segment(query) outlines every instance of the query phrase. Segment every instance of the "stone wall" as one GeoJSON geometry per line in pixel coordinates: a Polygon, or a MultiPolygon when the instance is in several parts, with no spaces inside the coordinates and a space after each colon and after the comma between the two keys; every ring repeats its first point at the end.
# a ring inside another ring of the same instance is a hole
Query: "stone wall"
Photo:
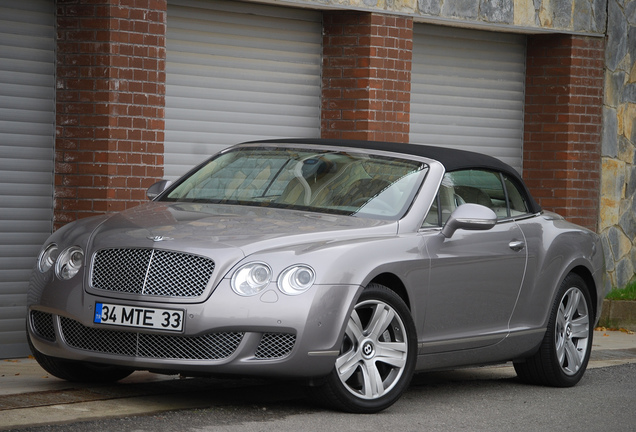
{"type": "Polygon", "coordinates": [[[370,11],[381,11],[407,14],[417,21],[430,19],[440,23],[444,21],[453,21],[492,26],[508,26],[573,31],[594,34],[601,34],[605,33],[607,0],[310,0],[302,1],[297,3],[311,3],[342,8],[357,8],[370,11]]]}
{"type": "Polygon", "coordinates": [[[608,27],[606,57],[606,65],[603,144],[602,150],[601,209],[599,229],[602,235],[610,284],[614,287],[622,288],[633,279],[636,267],[636,96],[636,0],[608,0],[608,27]]]}

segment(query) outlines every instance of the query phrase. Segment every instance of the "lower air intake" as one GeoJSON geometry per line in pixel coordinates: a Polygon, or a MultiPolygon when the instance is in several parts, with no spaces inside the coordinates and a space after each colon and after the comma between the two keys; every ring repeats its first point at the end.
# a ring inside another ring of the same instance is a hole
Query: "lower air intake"
{"type": "Polygon", "coordinates": [[[227,358],[235,352],[243,337],[244,333],[238,332],[228,332],[212,333],[200,336],[192,337],[117,331],[87,327],[74,320],[62,317],[61,326],[64,339],[69,346],[78,349],[101,353],[159,359],[191,360],[218,360],[227,358]]]}

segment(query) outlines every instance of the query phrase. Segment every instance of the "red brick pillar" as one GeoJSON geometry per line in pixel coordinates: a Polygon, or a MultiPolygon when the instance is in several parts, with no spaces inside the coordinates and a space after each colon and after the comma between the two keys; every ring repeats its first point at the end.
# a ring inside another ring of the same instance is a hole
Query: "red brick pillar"
{"type": "Polygon", "coordinates": [[[335,11],[324,13],[322,108],[321,120],[321,134],[323,138],[333,138],[407,142],[409,138],[411,73],[413,26],[413,19],[372,13],[335,11]]]}
{"type": "Polygon", "coordinates": [[[604,78],[604,39],[567,35],[538,35],[528,37],[524,139],[524,156],[523,175],[534,196],[545,209],[557,212],[570,220],[593,230],[598,227],[601,163],[601,139],[604,78]]]}
{"type": "Polygon", "coordinates": [[[76,219],[106,212],[123,210],[145,201],[145,189],[163,176],[163,144],[164,136],[166,0],[106,0],[91,2],[82,2],[75,0],[57,0],[57,45],[55,195],[55,225],[58,227],[76,219]]]}

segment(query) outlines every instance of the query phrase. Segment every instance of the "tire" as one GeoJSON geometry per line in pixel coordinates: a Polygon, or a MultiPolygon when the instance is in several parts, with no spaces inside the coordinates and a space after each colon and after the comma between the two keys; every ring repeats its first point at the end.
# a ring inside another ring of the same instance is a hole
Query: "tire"
{"type": "Polygon", "coordinates": [[[68,381],[86,383],[108,383],[118,381],[132,374],[135,370],[116,366],[62,359],[46,355],[38,351],[33,345],[30,337],[27,332],[27,340],[34,357],[41,367],[50,374],[58,378],[68,381]]]}
{"type": "Polygon", "coordinates": [[[570,387],[575,385],[580,381],[586,370],[589,361],[592,345],[594,316],[589,290],[584,280],[578,275],[571,273],[563,281],[557,294],[555,303],[552,308],[546,333],[538,352],[523,362],[515,363],[514,366],[518,376],[525,383],[558,387],[570,387]]]}
{"type": "Polygon", "coordinates": [[[417,357],[417,343],[415,327],[408,308],[402,299],[395,293],[386,287],[376,284],[370,284],[361,294],[348,321],[340,352],[333,370],[326,378],[321,386],[312,388],[313,397],[323,404],[342,411],[356,413],[375,413],[387,408],[397,401],[408,386],[412,377],[417,357]]]}

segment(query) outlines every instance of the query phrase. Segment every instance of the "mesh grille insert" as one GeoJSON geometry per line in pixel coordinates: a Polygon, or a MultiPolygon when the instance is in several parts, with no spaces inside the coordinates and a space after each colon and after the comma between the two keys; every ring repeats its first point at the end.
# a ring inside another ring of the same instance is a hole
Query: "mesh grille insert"
{"type": "Polygon", "coordinates": [[[288,356],[292,350],[295,343],[296,337],[294,334],[273,333],[265,333],[262,337],[261,341],[255,354],[255,357],[261,359],[279,359],[288,356]]]}
{"type": "Polygon", "coordinates": [[[53,315],[39,311],[31,311],[31,317],[32,327],[36,334],[40,337],[46,340],[51,341],[55,341],[56,337],[54,328],[53,323],[53,315]]]}
{"type": "Polygon", "coordinates": [[[126,293],[157,296],[176,297],[197,297],[202,295],[214,271],[215,265],[213,260],[196,255],[153,249],[102,249],[94,254],[91,285],[95,289],[126,293]]]}
{"type": "Polygon", "coordinates": [[[74,320],[62,317],[61,322],[62,333],[67,344],[73,348],[102,353],[151,358],[195,360],[218,360],[226,358],[234,353],[242,340],[244,333],[238,332],[227,332],[215,333],[194,337],[128,332],[87,327],[74,320]]]}

